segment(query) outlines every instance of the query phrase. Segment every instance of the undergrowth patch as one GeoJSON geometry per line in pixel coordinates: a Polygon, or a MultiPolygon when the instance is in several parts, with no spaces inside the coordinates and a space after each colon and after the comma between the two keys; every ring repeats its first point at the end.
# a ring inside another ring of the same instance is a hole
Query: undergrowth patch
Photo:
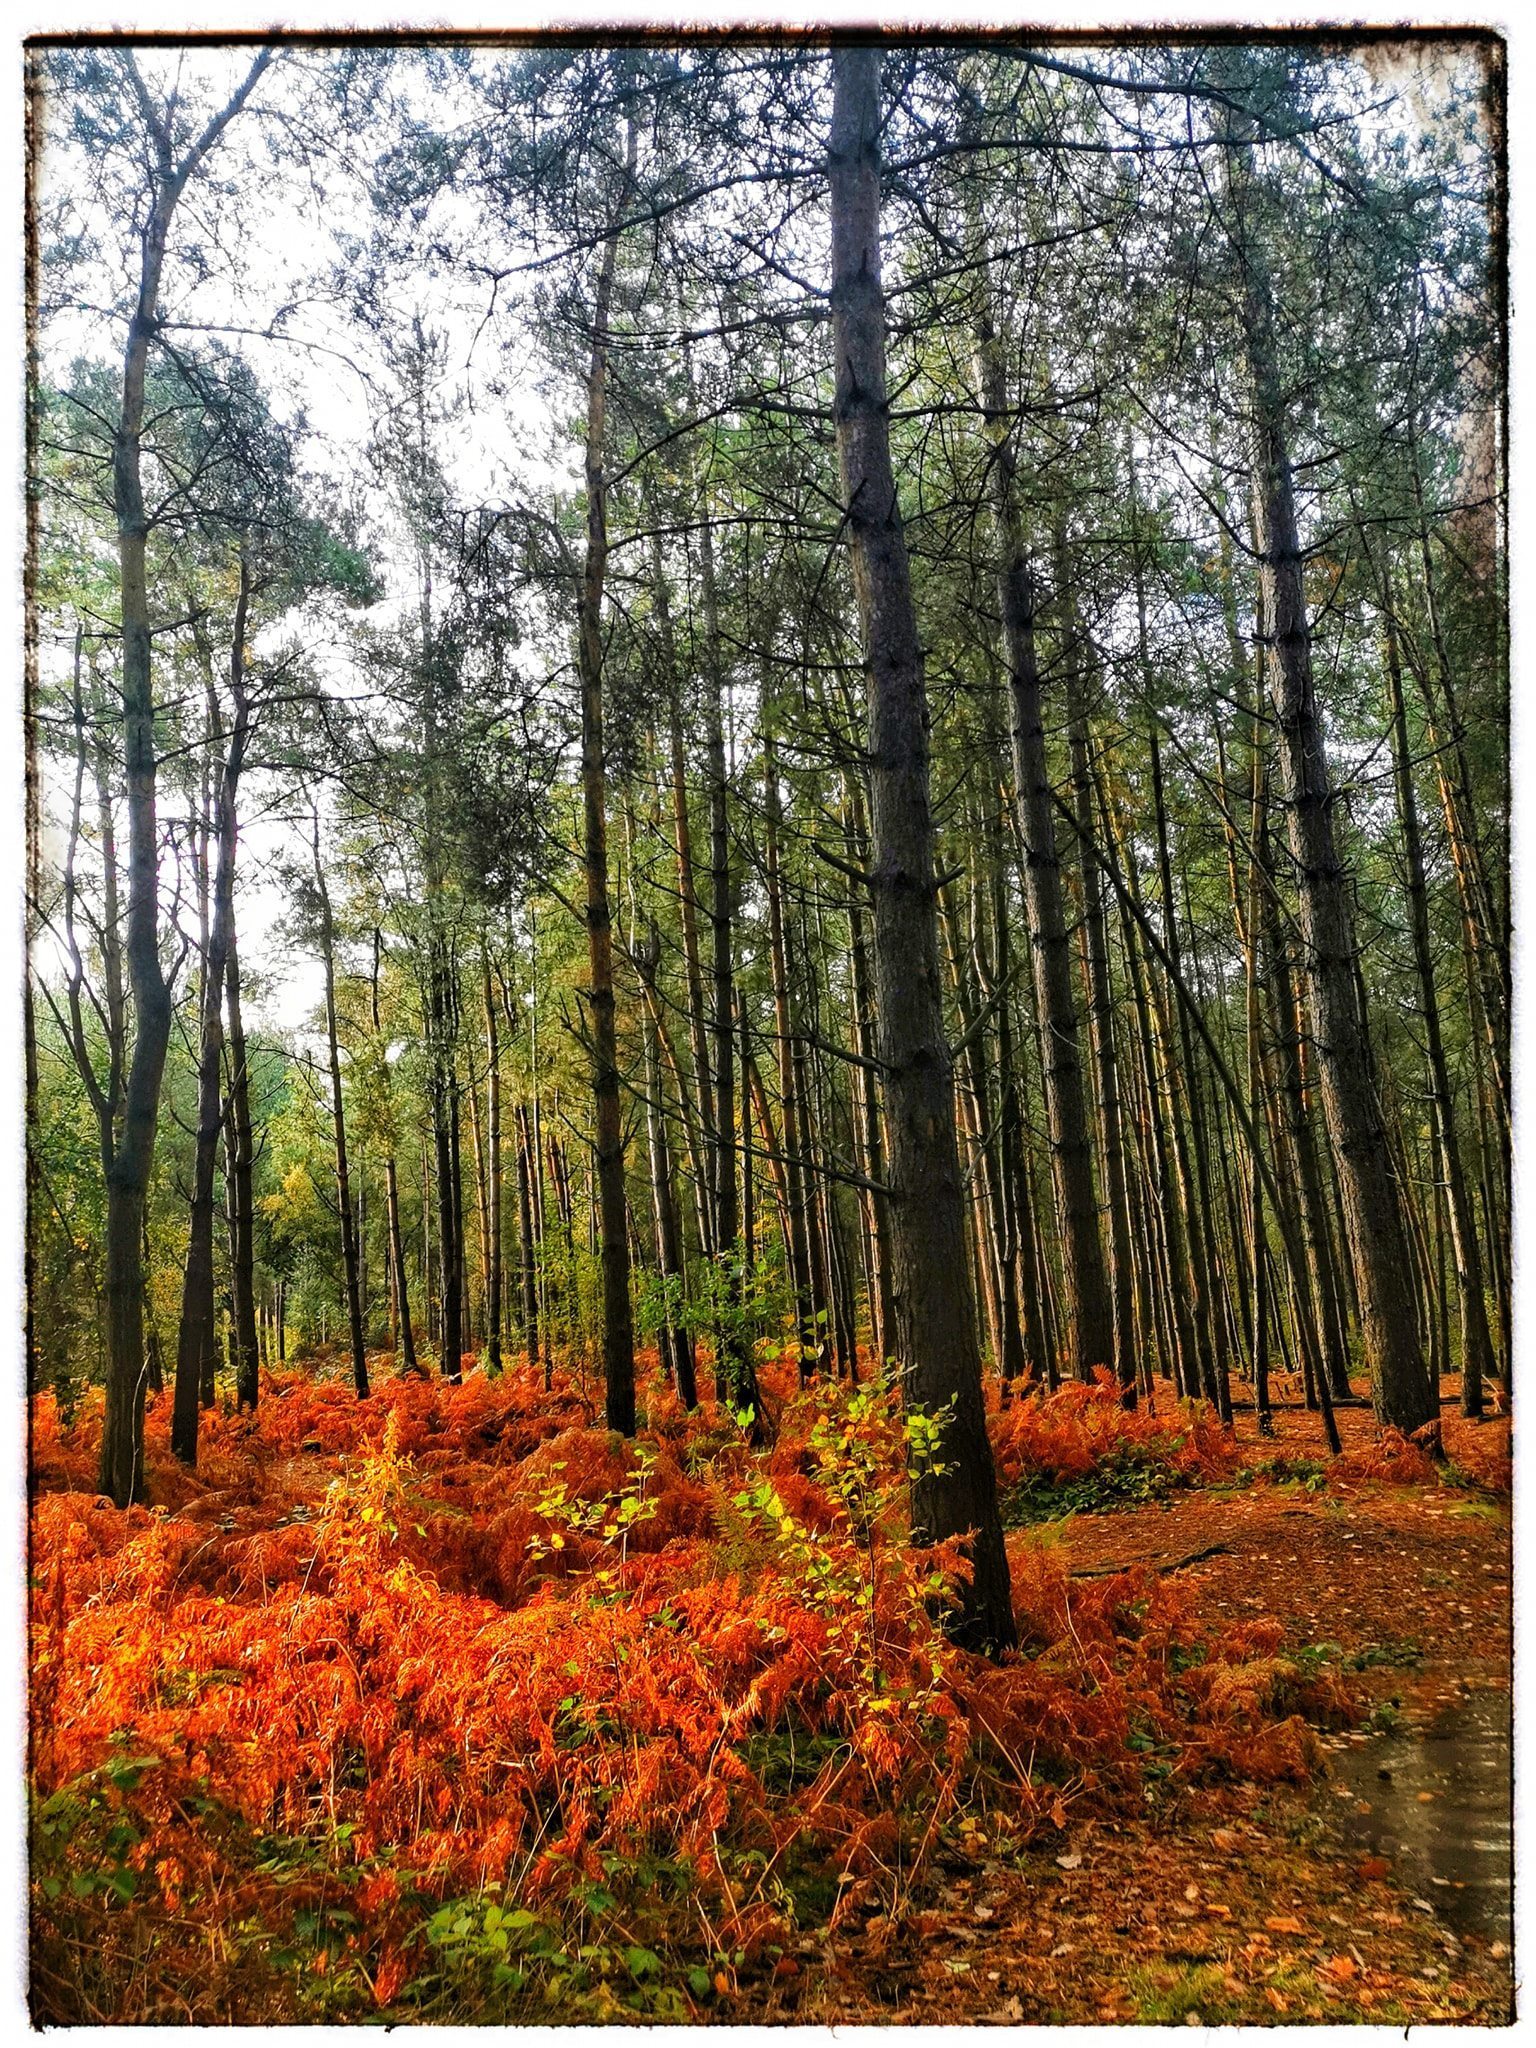
{"type": "MultiPolygon", "coordinates": [[[[515,1369],[496,1379],[384,1380],[368,1400],[290,1370],[271,1380],[256,1418],[211,1414],[196,1476],[164,1456],[165,1400],[151,1414],[155,1503],[119,1512],[91,1491],[100,1406],[89,1400],[66,1422],[45,1398],[35,1405],[31,1560],[34,2002],[40,2020],[328,2020],[357,2017],[670,2019],[728,2015],[745,1987],[781,1968],[793,1942],[857,1913],[901,1914],[971,1815],[1002,1816],[1020,1844],[1083,1815],[1135,1811],[1200,1778],[1266,1782],[1305,1777],[1317,1755],[1306,1721],[1342,1711],[1337,1678],[1281,1656],[1279,1623],[1203,1626],[1185,1590],[1145,1570],[1075,1584],[1047,1545],[1026,1540],[1014,1564],[1021,1653],[996,1666],[953,1647],[940,1624],[963,1565],[954,1546],[915,1552],[905,1542],[906,1432],[891,1394],[765,1375],[780,1425],[772,1449],[756,1453],[712,1405],[689,1417],[658,1389],[632,1444],[595,1425],[578,1382],[515,1369]]],[[[1184,1479],[1231,1469],[1226,1435],[1200,1411],[1129,1417],[1100,1386],[1014,1404],[995,1421],[1005,1478],[1080,1485],[1101,1464],[1184,1479]]]]}

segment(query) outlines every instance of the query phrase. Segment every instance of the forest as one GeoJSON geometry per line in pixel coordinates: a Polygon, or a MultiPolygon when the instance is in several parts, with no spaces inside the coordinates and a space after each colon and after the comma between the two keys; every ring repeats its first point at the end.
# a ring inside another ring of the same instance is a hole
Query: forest
{"type": "Polygon", "coordinates": [[[1506,2022],[1510,2019],[1511,957],[1503,48],[1494,36],[1090,42],[916,37],[32,42],[29,53],[25,994],[29,1993],[35,2023],[1506,2022]]]}

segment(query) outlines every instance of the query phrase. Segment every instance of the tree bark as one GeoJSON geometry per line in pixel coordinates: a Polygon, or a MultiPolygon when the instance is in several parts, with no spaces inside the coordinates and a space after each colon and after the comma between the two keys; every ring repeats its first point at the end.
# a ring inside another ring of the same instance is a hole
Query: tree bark
{"type": "Polygon", "coordinates": [[[1338,854],[1326,736],[1316,690],[1293,482],[1273,327],[1273,295],[1268,270],[1245,214],[1251,176],[1243,140],[1227,150],[1234,248],[1242,270],[1241,315],[1253,404],[1252,498],[1259,556],[1268,684],[1276,722],[1291,852],[1297,868],[1300,914],[1313,1033],[1360,1305],[1363,1346],[1378,1420],[1411,1433],[1438,1413],[1438,1398],[1425,1369],[1413,1292],[1413,1271],[1403,1204],[1370,1074],[1369,1046],[1354,987],[1357,949],[1350,878],[1338,854]]]}
{"type": "Polygon", "coordinates": [[[218,1145],[224,1126],[223,1071],[223,1014],[234,914],[234,877],[237,849],[237,798],[249,728],[249,706],[244,684],[245,641],[251,590],[249,571],[243,548],[229,655],[234,714],[226,753],[223,720],[210,658],[206,680],[210,746],[223,754],[213,828],[216,845],[212,911],[203,958],[198,1076],[198,1098],[189,1240],[178,1337],[170,1448],[186,1465],[196,1465],[200,1400],[205,1369],[214,1347],[215,1315],[213,1210],[218,1145]]]}
{"type": "Polygon", "coordinates": [[[829,153],[836,434],[868,681],[874,967],[889,1126],[896,1341],[909,1411],[933,1419],[940,1431],[939,1465],[917,1461],[912,1472],[912,1529],[919,1544],[957,1535],[967,1540],[973,1571],[953,1626],[967,1645],[1001,1651],[1016,1643],[1008,1568],[983,1405],[974,1307],[966,1277],[963,1202],[955,1129],[952,1073],[940,993],[926,686],[889,445],[885,369],[885,316],[879,252],[879,50],[842,44],[833,51],[834,100],[829,153]]]}
{"type": "Polygon", "coordinates": [[[261,50],[241,86],[177,165],[169,126],[152,106],[131,54],[124,60],[147,127],[154,160],[152,198],[142,233],[138,290],[125,344],[120,412],[112,446],[113,499],[117,530],[122,643],[121,688],[129,844],[126,954],[133,999],[134,1032],[123,1094],[122,1118],[108,1173],[105,1260],[107,1327],[106,1398],[99,1466],[99,1487],[120,1507],[142,1495],[145,1379],[142,1247],[146,1195],[153,1158],[160,1093],[172,1019],[171,994],[160,961],[154,688],[146,563],[149,526],[142,485],[142,446],[149,347],[158,322],[161,278],[173,213],[189,179],[252,92],[273,53],[261,50]]]}
{"type": "Polygon", "coordinates": [[[1384,619],[1384,653],[1389,689],[1400,826],[1403,832],[1411,930],[1423,1020],[1432,1100],[1448,1204],[1461,1312],[1462,1412],[1469,1416],[1482,1415],[1484,1381],[1497,1373],[1489,1335],[1479,1241],[1456,1129],[1448,1065],[1442,1038],[1428,912],[1426,880],[1396,634],[1389,610],[1384,619]]]}
{"type": "Polygon", "coordinates": [[[319,811],[313,817],[313,846],[324,979],[328,1058],[332,1092],[337,1200],[340,1220],[349,1335],[356,1396],[366,1399],[370,1391],[365,1349],[357,1247],[346,1136],[336,995],[333,912],[320,849],[319,811]]]}
{"type": "Polygon", "coordinates": [[[237,1409],[242,1412],[255,1412],[259,1401],[259,1349],[256,1323],[254,1170],[255,1148],[250,1106],[249,1061],[244,1027],[237,936],[232,918],[226,966],[226,996],[228,1016],[230,1144],[228,1162],[232,1227],[231,1261],[237,1409]]]}
{"type": "MultiPolygon", "coordinates": [[[[636,1427],[635,1380],[623,1129],[620,1099],[607,841],[607,807],[602,613],[608,551],[607,494],[604,448],[611,318],[619,239],[616,225],[603,245],[593,307],[592,348],[588,369],[585,450],[586,546],[578,593],[578,644],[582,720],[583,858],[585,874],[595,1158],[600,1216],[605,1414],[608,1427],[629,1437],[636,1427]]],[[[630,127],[627,160],[632,168],[636,136],[630,127]]]]}
{"type": "Polygon", "coordinates": [[[983,309],[977,324],[977,363],[990,455],[990,480],[998,556],[997,585],[1011,698],[1015,795],[1024,854],[1023,872],[1032,943],[1037,1003],[1045,1053],[1044,1075],[1072,1357],[1077,1376],[1087,1379],[1095,1366],[1114,1364],[1113,1317],[1099,1221],[1060,863],[1056,843],[1035,636],[1035,599],[1017,499],[1016,472],[1003,360],[989,309],[983,309]]]}

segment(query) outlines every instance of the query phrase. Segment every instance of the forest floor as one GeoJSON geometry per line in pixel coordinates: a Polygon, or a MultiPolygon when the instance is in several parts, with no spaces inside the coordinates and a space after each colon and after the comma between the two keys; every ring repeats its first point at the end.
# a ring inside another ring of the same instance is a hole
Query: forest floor
{"type": "Polygon", "coordinates": [[[1378,1432],[1364,1405],[1340,1411],[1346,1457],[1329,1461],[1316,1417],[1282,1405],[1272,1438],[1171,1403],[1127,1419],[1106,1385],[993,1411],[1023,1654],[998,1669],[946,1647],[929,1620],[932,1585],[899,1542],[901,1427],[884,1408],[771,1368],[779,1441],[753,1454],[718,1412],[685,1417],[654,1393],[637,1451],[595,1426],[593,1388],[576,1374],[399,1382],[381,1357],[368,1404],[334,1379],[278,1374],[255,1421],[215,1412],[196,1476],[165,1457],[161,1402],[150,1413],[151,1505],[119,1514],[90,1493],[97,1410],[33,1410],[33,2001],[37,2019],[679,2019],[708,2023],[1507,2022],[1513,2001],[1507,1888],[1510,1559],[1508,1421],[1462,1422],[1447,1382],[1444,1467],[1378,1432]]]}
{"type": "MultiPolygon", "coordinates": [[[[1129,1509],[1072,1514],[1047,1527],[1075,1576],[1141,1565],[1177,1572],[1206,1622],[1267,1613],[1284,1622],[1283,1650],[1342,1670],[1362,1726],[1322,1738],[1336,1752],[1313,1784],[1192,1788],[1150,1820],[1083,1821],[1054,1846],[1004,1863],[981,1854],[950,1864],[929,1911],[904,1930],[875,1926],[808,1961],[806,1987],[759,2016],[807,2021],[933,2024],[1370,2022],[1507,2024],[1514,2014],[1507,1858],[1496,1857],[1491,1892],[1468,1924],[1455,1894],[1472,1880],[1424,1875],[1430,1860],[1361,1854],[1361,1820],[1389,1787],[1358,1796],[1341,1778],[1338,1751],[1361,1750],[1368,1778],[1387,1775],[1371,1758],[1434,1736],[1467,1700],[1490,1695],[1508,1708],[1511,1665],[1511,1545],[1507,1503],[1479,1486],[1406,1487],[1372,1479],[1329,1485],[1320,1419],[1299,1406],[1276,1411],[1274,1438],[1259,1440],[1251,1410],[1237,1414],[1237,1436],[1258,1457],[1294,1460],[1301,1476],[1263,1487],[1209,1486],[1129,1509]]],[[[1491,1477],[1508,1451],[1508,1422],[1465,1423],[1455,1411],[1460,1384],[1446,1380],[1444,1440],[1453,1468],[1491,1477]]],[[[1338,1412],[1346,1452],[1362,1452],[1376,1434],[1368,1405],[1338,1412]]],[[[1490,1792],[1507,1825],[1511,1789],[1507,1761],[1490,1792]]],[[[1405,1795],[1418,1804],[1447,1798],[1444,1789],[1405,1795]]],[[[1470,1867],[1451,1841],[1446,1868],[1470,1867]]]]}

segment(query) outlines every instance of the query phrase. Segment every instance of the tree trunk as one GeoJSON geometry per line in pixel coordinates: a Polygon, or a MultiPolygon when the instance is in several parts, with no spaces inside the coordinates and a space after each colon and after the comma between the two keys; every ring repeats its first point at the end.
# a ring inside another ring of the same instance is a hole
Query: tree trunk
{"type": "Polygon", "coordinates": [[[244,1028],[237,937],[232,918],[226,964],[226,995],[229,1031],[229,1103],[232,1140],[228,1162],[232,1227],[232,1285],[237,1409],[254,1413],[259,1403],[259,1349],[256,1324],[254,1171],[255,1149],[251,1117],[248,1054],[244,1028]]]}
{"type": "Polygon", "coordinates": [[[160,961],[154,688],[146,564],[149,524],[142,488],[142,443],[149,344],[158,322],[160,285],[171,219],[187,182],[247,99],[272,56],[270,47],[259,52],[241,86],[199,136],[179,165],[174,162],[169,125],[151,119],[155,164],[152,202],[141,232],[138,290],[125,344],[120,407],[112,455],[113,501],[117,530],[120,605],[122,730],[129,833],[126,953],[133,999],[134,1033],[124,1088],[121,1125],[107,1175],[106,1245],[107,1366],[99,1487],[121,1508],[142,1495],[145,1379],[142,1246],[146,1197],[154,1151],[159,1100],[172,1019],[171,995],[160,961]]]}
{"type": "Polygon", "coordinates": [[[536,1371],[540,1362],[540,1324],[538,1284],[538,1243],[536,1235],[535,1185],[539,1170],[537,1149],[531,1132],[526,1102],[519,1101],[516,1112],[518,1135],[517,1166],[519,1213],[521,1312],[524,1342],[529,1364],[536,1371]]]}
{"type": "Polygon", "coordinates": [[[1461,1316],[1462,1410],[1469,1417],[1483,1413],[1483,1382],[1496,1373],[1488,1329],[1480,1247],[1456,1129],[1448,1066],[1442,1038],[1428,912],[1426,882],[1396,635],[1390,612],[1385,615],[1385,662],[1389,687],[1400,824],[1404,839],[1411,930],[1418,979],[1433,1108],[1448,1201],[1461,1316]]]}
{"type": "Polygon", "coordinates": [[[1007,1561],[984,1411],[974,1306],[966,1279],[963,1200],[955,1131],[952,1073],[940,994],[926,687],[888,437],[885,373],[885,316],[879,253],[880,53],[874,47],[839,45],[833,53],[834,102],[829,153],[836,434],[868,681],[874,970],[889,1127],[896,1338],[909,1412],[932,1419],[940,1435],[939,1464],[913,1462],[912,1530],[917,1543],[966,1536],[973,1568],[954,1627],[965,1644],[1001,1651],[1016,1643],[1007,1561]]]}
{"type": "MultiPolygon", "coordinates": [[[[873,1017],[866,922],[861,893],[855,884],[849,901],[851,1026],[858,1063],[854,1069],[858,1121],[860,1170],[870,1185],[861,1191],[869,1245],[869,1302],[872,1344],[878,1369],[882,1371],[893,1341],[894,1319],[891,1284],[889,1208],[885,1188],[885,1152],[875,1059],[875,1022],[873,1017]]],[[[865,860],[863,809],[856,786],[849,781],[844,822],[845,854],[855,868],[865,860]]]]}
{"type": "MultiPolygon", "coordinates": [[[[702,1129],[702,1144],[692,1162],[700,1249],[705,1259],[712,1259],[716,1248],[710,1156],[716,1130],[698,925],[699,921],[675,648],[659,534],[652,541],[653,598],[667,682],[669,765],[680,918],[685,966],[692,1087],[702,1129]]],[[[691,1152],[694,1148],[692,1117],[684,1119],[691,1152]]]]}
{"type": "MultiPolygon", "coordinates": [[[[189,1240],[178,1337],[170,1448],[186,1465],[196,1465],[200,1400],[207,1361],[211,1361],[215,1330],[214,1244],[214,1185],[218,1147],[224,1124],[223,1077],[223,1011],[234,914],[234,877],[237,847],[237,797],[249,726],[248,702],[244,686],[245,643],[250,594],[249,572],[243,549],[229,656],[235,715],[222,764],[213,829],[217,846],[212,911],[203,958],[196,1131],[189,1240]]],[[[211,660],[205,644],[209,748],[224,749],[224,727],[211,660]]]]}
{"type": "Polygon", "coordinates": [[[794,1025],[791,1013],[778,842],[781,808],[777,759],[770,711],[765,714],[762,741],[764,761],[764,875],[768,911],[770,976],[772,984],[781,1126],[790,1231],[787,1247],[797,1343],[797,1365],[803,1383],[817,1362],[818,1346],[805,1221],[802,1156],[804,1150],[794,1060],[794,1025]]]}
{"type": "Polygon", "coordinates": [[[724,733],[724,673],[718,624],[712,532],[706,516],[700,535],[700,561],[706,655],[705,718],[709,784],[713,1009],[710,1028],[714,1046],[713,1093],[716,1133],[713,1205],[721,1309],[715,1327],[717,1387],[722,1378],[733,1410],[750,1417],[748,1432],[754,1441],[760,1440],[765,1426],[751,1349],[740,1326],[739,1215],[735,1144],[735,1014],[730,853],[727,805],[728,780],[724,733]]]}
{"type": "Polygon", "coordinates": [[[1089,762],[1090,739],[1079,657],[1069,666],[1069,682],[1074,803],[1084,837],[1081,848],[1081,876],[1090,994],[1090,1035],[1094,1059],[1097,1106],[1102,1142],[1110,1248],[1110,1278],[1115,1350],[1114,1369],[1126,1405],[1134,1406],[1136,1395],[1132,1257],[1124,1143],[1114,1036],[1114,1011],[1101,880],[1086,848],[1093,831],[1093,793],[1089,762]]]}
{"type": "MultiPolygon", "coordinates": [[[[630,1437],[636,1426],[634,1347],[630,1291],[624,1144],[618,1063],[607,841],[607,807],[602,613],[608,549],[604,443],[611,313],[620,234],[615,226],[604,243],[593,309],[593,344],[588,370],[585,450],[586,548],[577,597],[582,724],[583,851],[590,980],[588,991],[594,1104],[595,1162],[600,1216],[605,1414],[608,1427],[630,1437]]],[[[633,165],[636,134],[630,126],[627,158],[633,165]]]]}
{"type": "Polygon", "coordinates": [[[661,1061],[655,1015],[660,999],[653,980],[660,954],[660,936],[653,932],[644,948],[638,943],[632,948],[647,997],[642,1016],[648,1149],[658,1269],[664,1290],[665,1306],[659,1333],[659,1349],[664,1370],[675,1387],[680,1403],[689,1410],[697,1406],[694,1343],[684,1317],[685,1271],[671,1151],[667,1133],[661,1061]]]}
{"type": "Polygon", "coordinates": [[[1378,1420],[1411,1433],[1438,1413],[1438,1399],[1425,1370],[1413,1293],[1413,1270],[1402,1201],[1370,1075],[1369,1048],[1355,990],[1356,938],[1350,878],[1337,853],[1326,736],[1314,681],[1301,549],[1273,328],[1272,291],[1268,271],[1243,214],[1251,176],[1244,144],[1227,151],[1234,245],[1243,272],[1241,312],[1253,401],[1253,510],[1259,553],[1269,690],[1274,709],[1292,855],[1295,862],[1313,1034],[1360,1305],[1363,1346],[1378,1420]]]}
{"type": "Polygon", "coordinates": [[[1113,1316],[1099,1223],[1061,871],[1056,844],[1035,639],[1035,600],[1017,500],[1015,467],[1003,360],[989,310],[984,309],[977,323],[977,364],[991,458],[990,476],[998,558],[997,584],[1011,697],[1015,797],[1024,852],[1024,885],[1032,939],[1037,1005],[1045,1050],[1044,1076],[1073,1365],[1079,1377],[1087,1379],[1096,1365],[1114,1366],[1113,1316]]]}
{"type": "Polygon", "coordinates": [[[483,961],[487,1038],[487,1251],[486,1292],[490,1371],[498,1374],[502,1369],[502,1318],[503,1296],[502,1255],[502,1155],[500,1045],[490,963],[487,955],[483,961]]]}
{"type": "Polygon", "coordinates": [[[341,1229],[349,1334],[355,1390],[360,1400],[369,1394],[359,1278],[359,1268],[346,1139],[335,981],[334,928],[331,904],[320,848],[319,811],[313,818],[313,845],[324,978],[328,1057],[332,1092],[337,1198],[341,1229]]]}

